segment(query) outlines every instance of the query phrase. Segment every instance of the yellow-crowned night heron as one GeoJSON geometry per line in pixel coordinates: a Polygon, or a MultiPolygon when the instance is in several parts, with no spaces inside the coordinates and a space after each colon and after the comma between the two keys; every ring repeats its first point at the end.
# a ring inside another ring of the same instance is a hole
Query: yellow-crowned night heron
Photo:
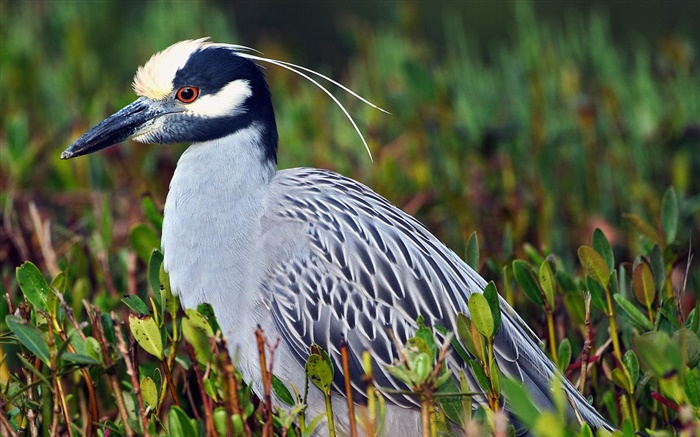
{"type": "MultiPolygon", "coordinates": [[[[274,372],[283,380],[304,386],[304,363],[313,342],[328,350],[336,369],[335,387],[344,387],[338,346],[342,335],[349,342],[351,379],[358,399],[362,397],[360,354],[366,349],[372,353],[376,381],[383,387],[405,388],[383,369],[398,358],[391,336],[403,343],[415,331],[417,318],[422,315],[428,325],[441,325],[454,331],[457,312],[469,313],[466,303],[471,293],[483,291],[485,281],[416,220],[362,184],[333,172],[311,168],[277,170],[278,135],[270,94],[263,73],[253,59],[282,66],[308,78],[311,70],[251,54],[239,46],[211,43],[204,39],[180,42],[153,56],[135,75],[134,88],[139,98],[83,135],[60,156],[66,159],[94,152],[129,138],[145,143],[192,142],[180,158],[166,199],[162,240],[165,266],[174,292],[179,294],[183,307],[192,308],[203,302],[210,303],[246,379],[260,380],[259,361],[252,331],[260,324],[270,337],[281,336],[274,372]]],[[[504,374],[523,382],[539,406],[552,409],[550,385],[558,371],[536,344],[536,338],[510,306],[501,299],[503,321],[494,343],[497,362],[504,374]]],[[[386,425],[389,435],[420,436],[420,416],[415,398],[392,394],[387,402],[386,425]]],[[[568,382],[564,382],[571,418],[578,417],[597,428],[611,428],[568,382]]],[[[311,416],[325,408],[319,391],[309,391],[311,416]]],[[[454,354],[450,358],[451,369],[464,369],[477,389],[468,367],[454,354]]],[[[340,428],[345,427],[344,402],[335,402],[340,428]]],[[[336,390],[334,396],[343,397],[343,390],[336,390]]]]}

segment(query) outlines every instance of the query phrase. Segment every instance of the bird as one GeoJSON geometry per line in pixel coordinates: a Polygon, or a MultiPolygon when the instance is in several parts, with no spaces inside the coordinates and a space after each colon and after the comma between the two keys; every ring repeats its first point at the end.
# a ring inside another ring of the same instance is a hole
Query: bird
{"type": "MultiPolygon", "coordinates": [[[[307,68],[263,56],[243,46],[215,42],[202,38],[178,42],[152,56],[136,73],[132,86],[138,98],[82,135],[61,154],[62,160],[89,154],[129,139],[148,144],[190,143],[178,160],[165,202],[161,244],[171,287],[184,308],[195,308],[202,303],[210,303],[240,372],[261,396],[260,368],[257,346],[249,337],[258,325],[270,337],[279,337],[274,373],[282,380],[303,388],[305,379],[304,364],[313,343],[325,348],[335,368],[333,396],[339,430],[349,432],[339,345],[342,337],[348,345],[353,402],[362,403],[365,391],[362,380],[362,351],[370,351],[375,382],[381,387],[405,389],[385,368],[399,360],[397,346],[415,333],[419,316],[427,326],[442,326],[455,333],[457,313],[470,314],[466,303],[472,293],[482,293],[487,282],[417,220],[358,181],[328,170],[313,168],[278,169],[277,156],[279,138],[271,94],[261,62],[284,67],[320,86],[343,110],[368,147],[356,124],[331,93],[311,76],[327,79],[351,93],[342,85],[307,68]]],[[[541,409],[554,409],[551,388],[553,379],[560,378],[568,400],[568,417],[605,431],[614,429],[559,372],[538,345],[539,340],[509,304],[499,296],[503,322],[494,339],[494,355],[502,374],[523,383],[541,409]]],[[[385,435],[421,436],[419,403],[415,397],[396,392],[386,393],[385,435]]],[[[468,366],[454,352],[448,356],[451,371],[464,371],[472,388],[479,387],[468,366]]],[[[321,392],[309,390],[307,418],[326,410],[321,392]]],[[[485,401],[478,395],[475,404],[485,401]]]]}

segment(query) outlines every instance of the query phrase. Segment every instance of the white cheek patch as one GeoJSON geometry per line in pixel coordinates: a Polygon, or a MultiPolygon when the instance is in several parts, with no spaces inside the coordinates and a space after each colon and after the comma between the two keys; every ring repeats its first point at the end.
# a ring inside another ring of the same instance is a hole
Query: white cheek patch
{"type": "Polygon", "coordinates": [[[253,94],[248,80],[238,79],[228,84],[219,90],[216,94],[206,95],[202,96],[193,102],[185,106],[188,112],[198,116],[214,118],[222,116],[230,116],[240,114],[246,111],[243,102],[253,94]]]}

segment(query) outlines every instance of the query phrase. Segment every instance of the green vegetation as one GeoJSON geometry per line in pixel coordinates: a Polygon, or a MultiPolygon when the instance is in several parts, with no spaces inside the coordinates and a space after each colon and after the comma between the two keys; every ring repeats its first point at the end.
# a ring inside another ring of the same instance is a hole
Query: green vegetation
{"type": "MultiPolygon", "coordinates": [[[[691,252],[700,242],[700,85],[697,42],[678,34],[653,43],[642,40],[621,48],[615,45],[603,15],[570,18],[565,25],[540,22],[526,3],[515,3],[516,25],[508,42],[484,51],[455,18],[446,17],[443,28],[450,45],[437,49],[411,32],[400,7],[388,20],[393,24],[370,33],[359,24],[347,32],[358,50],[338,79],[393,114],[386,115],[352,101],[346,104],[369,140],[375,162],[369,160],[347,119],[322,92],[290,73],[268,68],[278,118],[281,168],[303,165],[331,168],[368,185],[418,218],[495,285],[469,305],[480,317],[460,319],[459,332],[447,333],[440,327],[422,327],[406,346],[405,360],[390,370],[412,388],[422,403],[426,428],[448,433],[445,416],[460,423],[470,420],[484,433],[499,423],[501,391],[507,393],[521,422],[543,436],[592,435],[588,427],[564,426],[563,409],[537,414],[520,387],[496,371],[490,346],[501,317],[492,305],[496,287],[543,340],[547,352],[562,371],[625,436],[644,429],[651,435],[690,435],[700,424],[700,355],[698,294],[700,274],[691,252]],[[449,336],[455,352],[468,357],[480,387],[445,378],[441,342],[433,337],[449,336]],[[471,398],[457,393],[485,392],[490,406],[471,413],[471,398]]],[[[221,11],[211,3],[145,3],[132,11],[115,2],[4,2],[0,4],[0,85],[3,112],[0,123],[1,290],[8,297],[0,302],[0,406],[4,411],[0,430],[31,435],[258,435],[270,432],[308,435],[326,418],[306,416],[300,405],[306,390],[327,390],[328,374],[334,371],[321,349],[309,350],[310,387],[292,387],[274,377],[274,356],[262,333],[243,333],[233,341],[258,341],[263,351],[265,387],[288,407],[274,411],[268,399],[256,400],[233,367],[210,310],[182,311],[170,292],[158,249],[163,205],[170,176],[182,148],[125,144],[84,159],[59,161],[60,152],[89,127],[134,98],[128,86],[132,73],[153,53],[178,40],[209,35],[215,40],[239,43],[221,11]]],[[[356,412],[359,426],[380,431],[384,404],[380,389],[368,384],[369,407],[356,412]]],[[[280,42],[256,47],[268,56],[293,61],[280,42]]]]}

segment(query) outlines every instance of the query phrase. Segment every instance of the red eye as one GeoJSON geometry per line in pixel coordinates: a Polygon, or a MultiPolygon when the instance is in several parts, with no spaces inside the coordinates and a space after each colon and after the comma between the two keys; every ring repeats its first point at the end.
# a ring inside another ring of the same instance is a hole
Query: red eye
{"type": "Polygon", "coordinates": [[[196,100],[199,94],[199,89],[195,87],[190,86],[186,86],[181,88],[177,91],[176,96],[178,100],[184,103],[191,103],[196,100]]]}

